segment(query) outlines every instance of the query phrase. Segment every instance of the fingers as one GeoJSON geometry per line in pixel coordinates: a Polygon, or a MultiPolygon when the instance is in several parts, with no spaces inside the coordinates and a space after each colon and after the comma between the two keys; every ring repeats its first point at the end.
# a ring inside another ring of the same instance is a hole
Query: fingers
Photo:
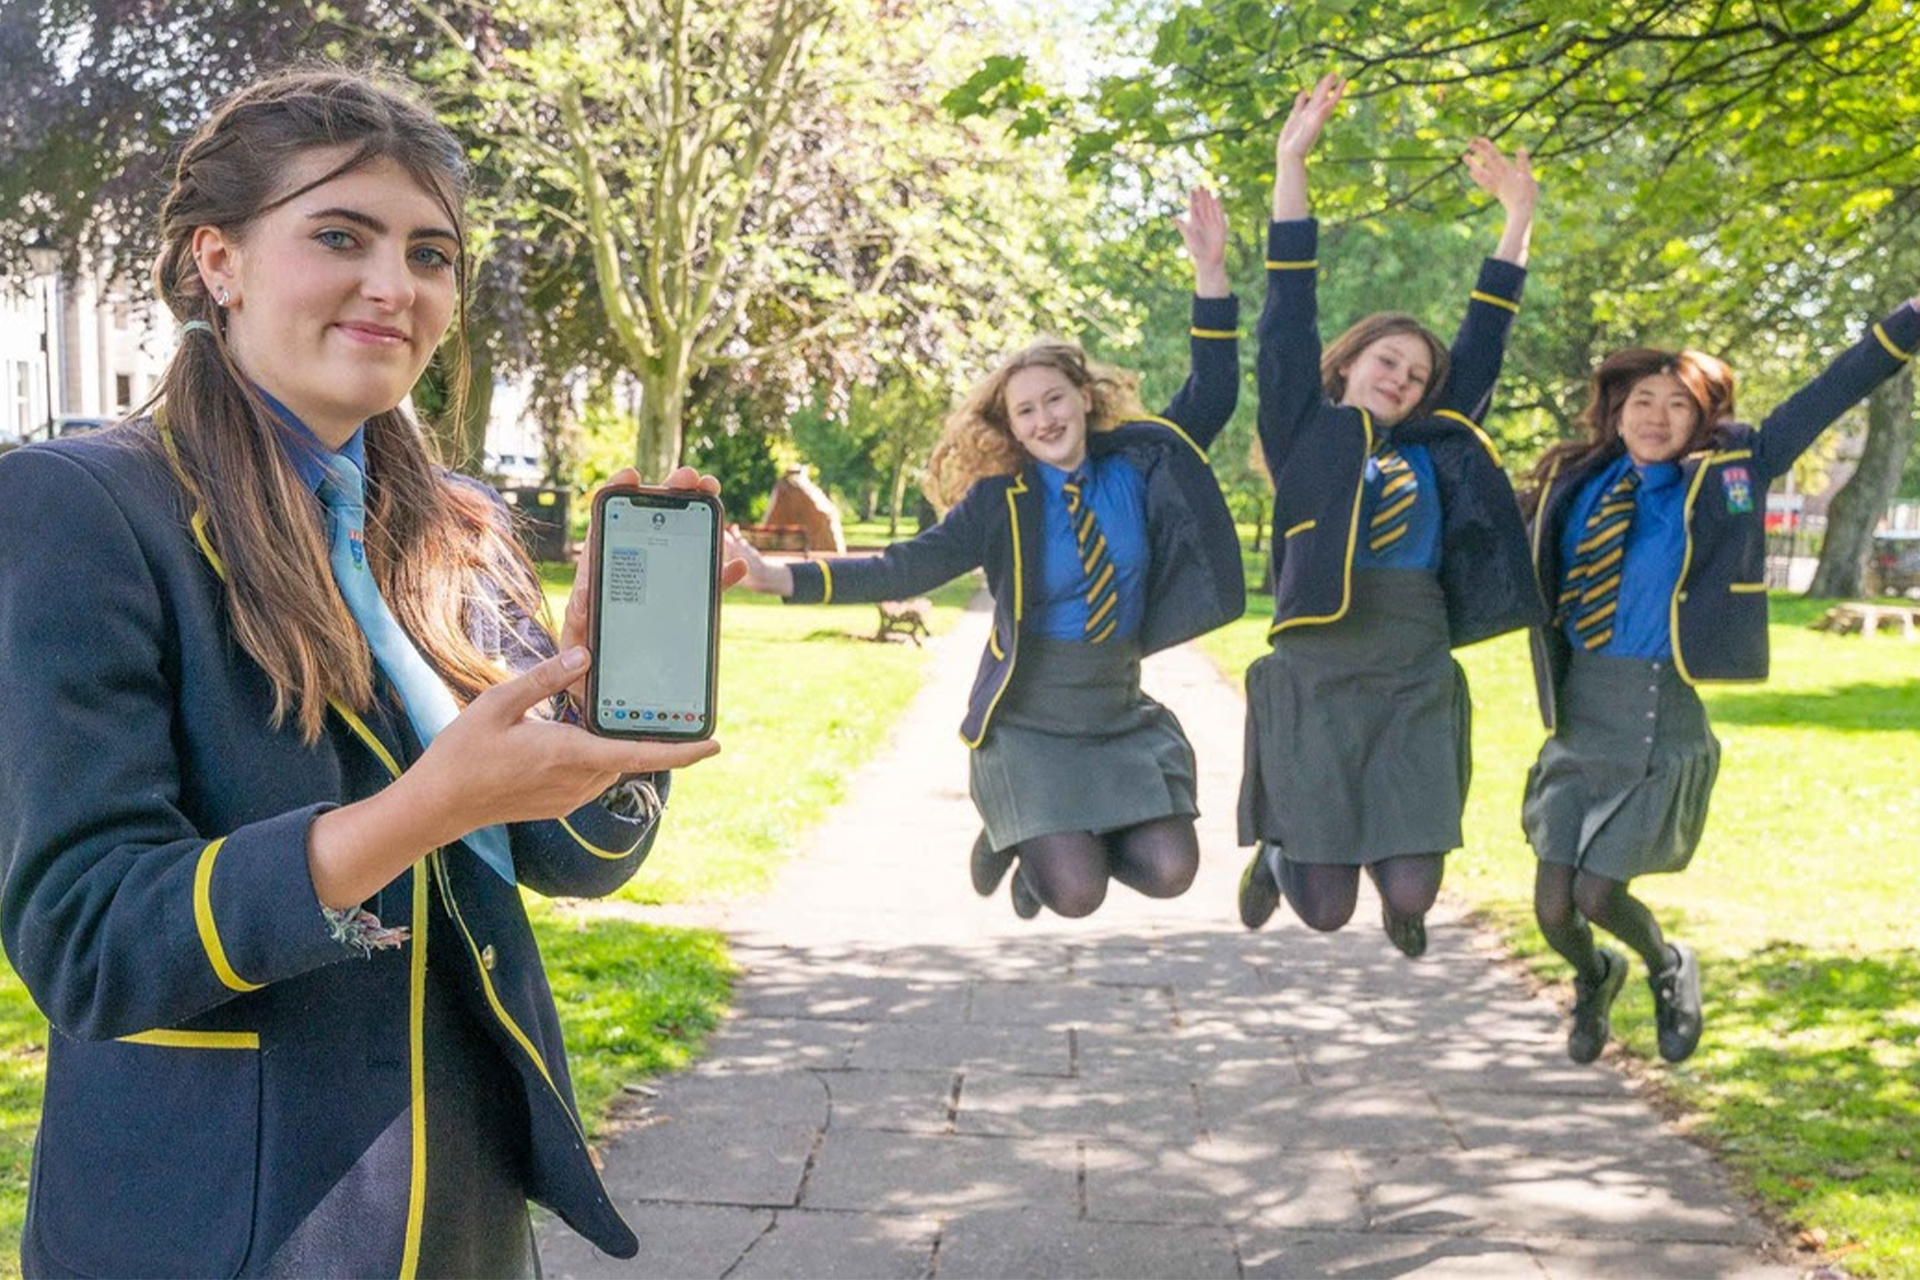
{"type": "Polygon", "coordinates": [[[724,591],[738,584],[748,576],[749,568],[748,562],[742,558],[729,558],[722,566],[719,579],[720,589],[724,591]]]}
{"type": "Polygon", "coordinates": [[[688,767],[719,753],[720,745],[716,738],[693,742],[636,742],[600,737],[570,726],[555,726],[568,732],[568,751],[572,762],[580,768],[620,774],[664,771],[688,767]]]}
{"type": "Polygon", "coordinates": [[[469,710],[484,708],[487,714],[496,714],[509,721],[520,719],[537,704],[561,692],[578,680],[588,665],[589,655],[585,648],[573,646],[537,664],[521,674],[482,693],[470,705],[469,710]]]}

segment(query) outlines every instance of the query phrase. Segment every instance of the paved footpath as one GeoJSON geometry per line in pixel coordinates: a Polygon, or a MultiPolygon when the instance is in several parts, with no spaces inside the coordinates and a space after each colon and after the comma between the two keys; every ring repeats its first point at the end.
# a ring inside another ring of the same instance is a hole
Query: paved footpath
{"type": "Polygon", "coordinates": [[[1200,756],[1203,866],[1195,889],[1177,902],[1150,902],[1120,887],[1090,919],[1017,921],[1003,893],[985,901],[970,892],[965,865],[977,822],[966,795],[966,752],[955,732],[987,620],[976,608],[939,642],[929,680],[895,737],[768,895],[721,917],[743,969],[733,1015],[691,1072],[664,1079],[603,1149],[608,1188],[642,1240],[637,1260],[609,1260],[551,1220],[540,1236],[548,1276],[798,1277],[1571,1276],[1792,1276],[1762,1256],[1768,1235],[1704,1152],[1673,1132],[1616,1068],[1567,1062],[1561,1004],[1530,993],[1447,902],[1434,914],[1428,957],[1409,963],[1385,942],[1370,898],[1344,933],[1321,937],[1282,913],[1259,935],[1236,922],[1234,817],[1243,716],[1240,694],[1191,648],[1150,659],[1146,685],[1181,717],[1200,756]]]}

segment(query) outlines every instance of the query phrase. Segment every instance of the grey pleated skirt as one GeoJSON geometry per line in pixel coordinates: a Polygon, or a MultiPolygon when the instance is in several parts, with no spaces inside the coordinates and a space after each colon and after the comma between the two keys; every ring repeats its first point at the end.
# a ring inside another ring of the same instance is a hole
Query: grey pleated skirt
{"type": "Polygon", "coordinates": [[[1356,571],[1350,610],[1336,622],[1280,631],[1272,652],[1253,662],[1246,676],[1248,715],[1239,820],[1240,843],[1273,842],[1294,862],[1360,866],[1398,855],[1450,851],[1461,844],[1461,815],[1471,771],[1469,697],[1464,673],[1451,657],[1444,598],[1436,578],[1422,571],[1356,571]]]}
{"type": "Polygon", "coordinates": [[[1721,754],[1699,697],[1669,662],[1576,653],[1561,691],[1559,723],[1530,771],[1522,811],[1522,827],[1539,858],[1623,881],[1646,874],[1681,871],[1689,864],[1703,831],[1721,754]]]}
{"type": "Polygon", "coordinates": [[[1140,653],[1132,644],[1100,644],[1022,638],[1013,680],[981,745],[970,754],[970,790],[993,848],[1002,849],[1037,836],[1067,831],[1108,832],[1166,816],[1197,816],[1194,753],[1175,715],[1139,689],[1140,653]]]}

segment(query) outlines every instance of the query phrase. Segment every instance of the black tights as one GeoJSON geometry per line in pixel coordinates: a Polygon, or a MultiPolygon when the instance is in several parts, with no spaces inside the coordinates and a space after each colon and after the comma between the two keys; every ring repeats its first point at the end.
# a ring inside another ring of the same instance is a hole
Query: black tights
{"type": "MultiPolygon", "coordinates": [[[[1280,862],[1283,893],[1302,921],[1315,930],[1329,932],[1341,929],[1350,919],[1357,903],[1360,866],[1300,863],[1282,858],[1280,862]]],[[[1444,872],[1445,853],[1393,856],[1365,866],[1389,911],[1400,918],[1423,917],[1434,905],[1444,872]]]]}
{"type": "Polygon", "coordinates": [[[1603,976],[1589,923],[1601,926],[1641,956],[1651,974],[1667,969],[1671,959],[1659,925],[1648,908],[1628,892],[1628,883],[1544,860],[1538,864],[1535,892],[1535,916],[1549,945],[1572,964],[1580,976],[1592,982],[1603,976]]]}
{"type": "Polygon", "coordinates": [[[1063,917],[1085,917],[1102,905],[1110,878],[1153,898],[1177,898],[1191,886],[1199,865],[1199,846],[1192,817],[1170,816],[1104,833],[1062,832],[1035,837],[1016,845],[1025,882],[1044,905],[1063,917]]]}

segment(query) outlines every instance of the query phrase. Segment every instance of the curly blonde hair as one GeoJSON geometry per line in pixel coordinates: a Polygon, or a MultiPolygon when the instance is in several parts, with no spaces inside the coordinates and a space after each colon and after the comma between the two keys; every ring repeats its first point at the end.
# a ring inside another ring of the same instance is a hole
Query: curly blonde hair
{"type": "Polygon", "coordinates": [[[1015,374],[1030,368],[1052,368],[1089,396],[1088,431],[1108,431],[1122,422],[1145,416],[1135,373],[1090,361],[1078,343],[1047,337],[1014,352],[991,373],[974,385],[950,414],[927,465],[928,494],[942,509],[952,507],[977,481],[992,476],[1018,474],[1032,459],[1012,433],[1006,401],[1007,384],[1015,374]]]}

